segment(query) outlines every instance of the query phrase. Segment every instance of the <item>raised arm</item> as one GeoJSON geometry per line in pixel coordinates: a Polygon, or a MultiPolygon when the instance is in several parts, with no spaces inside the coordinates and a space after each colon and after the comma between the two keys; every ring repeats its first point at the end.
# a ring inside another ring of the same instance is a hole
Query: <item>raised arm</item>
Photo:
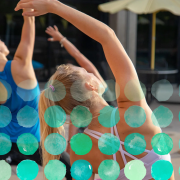
{"type": "MultiPolygon", "coordinates": [[[[22,30],[21,39],[18,47],[14,56],[14,60],[16,60],[23,63],[23,64],[27,64],[32,62],[33,50],[34,50],[35,32],[35,18],[33,17],[25,17],[24,15],[24,22],[22,30]]],[[[27,12],[32,11],[31,9],[25,9],[24,12],[27,12]]]]}
{"type": "MultiPolygon", "coordinates": [[[[125,102],[130,100],[125,96],[124,90],[126,85],[130,80],[134,79],[138,79],[136,71],[130,59],[115,34],[113,30],[103,23],[91,17],[72,8],[65,5],[58,1],[54,0],[21,0],[16,9],[17,10],[27,7],[35,8],[35,12],[28,13],[24,13],[24,15],[29,16],[36,15],[36,16],[44,14],[48,12],[56,14],[65,19],[75,26],[80,30],[93,39],[99,42],[103,47],[106,58],[115,77],[117,82],[120,86],[121,92],[118,98],[118,102],[125,102]]],[[[137,87],[137,84],[132,87],[137,87]]]]}
{"type": "Polygon", "coordinates": [[[48,38],[49,41],[59,41],[63,40],[63,45],[64,47],[67,51],[76,61],[80,66],[87,70],[87,72],[92,73],[100,80],[105,88],[107,88],[107,85],[102,77],[95,66],[92,63],[92,62],[83,55],[68,39],[64,38],[62,34],[59,31],[57,27],[58,26],[54,26],[54,29],[53,27],[49,27],[46,29],[46,33],[53,37],[52,38],[48,38]]]}

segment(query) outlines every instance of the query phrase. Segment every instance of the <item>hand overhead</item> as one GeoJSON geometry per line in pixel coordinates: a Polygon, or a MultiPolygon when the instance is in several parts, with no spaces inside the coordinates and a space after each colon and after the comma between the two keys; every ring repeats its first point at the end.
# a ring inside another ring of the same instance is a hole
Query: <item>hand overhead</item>
{"type": "Polygon", "coordinates": [[[58,1],[56,0],[20,0],[15,9],[15,11],[17,11],[21,9],[30,8],[35,10],[32,12],[23,12],[23,16],[38,16],[43,15],[49,13],[49,9],[50,5],[53,1],[58,1]]]}
{"type": "Polygon", "coordinates": [[[64,37],[63,36],[59,31],[57,27],[57,26],[54,25],[54,28],[50,26],[47,28],[45,32],[51,36],[52,36],[52,38],[48,38],[48,41],[62,41],[60,40],[64,37]]]}

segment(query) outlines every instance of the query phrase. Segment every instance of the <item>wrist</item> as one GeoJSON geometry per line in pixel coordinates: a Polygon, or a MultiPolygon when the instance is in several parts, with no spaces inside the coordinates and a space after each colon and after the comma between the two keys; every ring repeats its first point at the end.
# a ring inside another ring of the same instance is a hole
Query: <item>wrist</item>
{"type": "Polygon", "coordinates": [[[56,7],[60,2],[56,0],[48,0],[47,5],[46,5],[49,13],[53,13],[55,8],[56,8],[56,7]]]}
{"type": "Polygon", "coordinates": [[[63,36],[59,36],[58,40],[59,38],[59,42],[65,37],[63,36]]]}
{"type": "Polygon", "coordinates": [[[66,40],[66,37],[64,37],[59,41],[61,45],[61,47],[65,47],[64,46],[63,42],[66,40]]]}
{"type": "Polygon", "coordinates": [[[28,21],[33,22],[35,21],[35,17],[33,16],[29,17],[27,16],[23,16],[24,20],[28,22],[28,21]]]}

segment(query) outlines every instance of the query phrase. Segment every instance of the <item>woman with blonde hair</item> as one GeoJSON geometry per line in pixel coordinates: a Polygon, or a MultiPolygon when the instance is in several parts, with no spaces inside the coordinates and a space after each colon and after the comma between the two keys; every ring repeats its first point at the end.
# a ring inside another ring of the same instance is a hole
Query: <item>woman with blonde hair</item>
{"type": "MultiPolygon", "coordinates": [[[[110,90],[108,92],[108,88],[106,83],[102,77],[97,69],[90,60],[81,53],[69,40],[60,33],[57,26],[55,25],[54,24],[54,28],[50,26],[46,28],[46,33],[50,35],[52,37],[47,39],[49,40],[47,41],[53,42],[57,41],[60,42],[62,48],[63,46],[67,51],[76,61],[79,65],[81,67],[85,69],[88,73],[92,73],[93,74],[99,79],[106,90],[105,91],[108,96],[112,96],[110,95],[112,94],[110,90]]],[[[72,136],[78,133],[78,131],[81,132],[85,129],[83,128],[79,128],[79,131],[78,128],[71,124],[69,124],[69,130],[68,141],[69,142],[72,136]]],[[[70,144],[68,143],[66,152],[70,153],[70,144]]],[[[67,65],[73,67],[75,65],[69,64],[67,65]]],[[[111,103],[111,104],[115,105],[112,103],[111,103]]],[[[117,106],[116,104],[115,106],[117,106]]]]}
{"type": "Polygon", "coordinates": [[[170,163],[171,159],[169,154],[163,155],[156,154],[152,148],[151,141],[155,136],[161,134],[161,129],[153,123],[151,118],[152,112],[147,104],[138,79],[136,71],[131,61],[112,29],[101,22],[72,8],[67,6],[60,2],[55,0],[21,0],[16,7],[16,11],[26,7],[34,9],[34,12],[23,13],[24,16],[37,16],[49,13],[54,13],[65,19],[71,23],[84,33],[98,42],[102,45],[106,58],[115,77],[116,81],[116,90],[118,109],[112,109],[101,96],[104,90],[99,80],[92,74],[88,73],[85,69],[78,67],[73,67],[65,65],[60,66],[50,80],[46,89],[41,94],[39,108],[41,128],[43,156],[44,166],[48,163],[50,159],[55,159],[56,155],[47,156],[46,150],[55,154],[48,144],[47,139],[57,143],[57,151],[62,152],[64,148],[64,140],[58,141],[51,139],[52,136],[63,139],[61,135],[57,136],[57,132],[61,133],[62,126],[59,128],[57,124],[63,124],[66,114],[71,116],[72,123],[77,126],[83,126],[88,123],[88,127],[84,134],[80,134],[80,138],[76,136],[71,139],[71,145],[72,149],[70,157],[72,166],[71,169],[71,174],[74,179],[94,179],[94,175],[98,173],[102,179],[117,179],[122,180],[129,179],[133,179],[133,173],[138,173],[135,178],[146,180],[160,178],[174,180],[172,164],[170,163]],[[137,164],[138,160],[139,158],[141,163],[137,164]],[[138,119],[133,118],[135,115],[138,119]],[[61,123],[57,121],[61,119],[61,123]],[[162,169],[164,164],[164,172],[162,169]],[[171,167],[168,169],[165,167],[171,167]]]}

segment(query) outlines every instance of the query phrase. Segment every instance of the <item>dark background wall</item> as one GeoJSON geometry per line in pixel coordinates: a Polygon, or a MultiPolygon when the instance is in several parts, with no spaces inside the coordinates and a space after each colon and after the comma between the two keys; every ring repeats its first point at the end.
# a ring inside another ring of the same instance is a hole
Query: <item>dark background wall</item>
{"type": "MultiPolygon", "coordinates": [[[[61,33],[68,39],[88,58],[93,62],[100,72],[105,79],[109,79],[108,78],[102,67],[101,63],[106,61],[104,55],[101,45],[84,34],[77,29],[72,25],[62,18],[56,15],[52,14],[48,14],[40,17],[36,17],[36,38],[33,59],[34,60],[43,64],[45,68],[43,70],[39,75],[38,73],[38,79],[41,81],[47,80],[53,73],[56,66],[65,63],[71,63],[76,64],[73,58],[66,52],[64,48],[61,48],[59,42],[49,43],[47,40],[48,36],[45,32],[46,27],[50,25],[57,25],[61,33]]],[[[21,31],[23,23],[22,11],[16,12],[15,13],[14,9],[19,0],[0,0],[0,20],[1,24],[0,29],[0,38],[5,42],[8,47],[10,51],[8,59],[12,59],[13,57],[19,42],[20,41],[21,31]]],[[[109,15],[105,13],[100,12],[97,8],[99,4],[103,3],[109,0],[67,0],[61,1],[68,5],[85,13],[109,25],[109,15]]]]}

